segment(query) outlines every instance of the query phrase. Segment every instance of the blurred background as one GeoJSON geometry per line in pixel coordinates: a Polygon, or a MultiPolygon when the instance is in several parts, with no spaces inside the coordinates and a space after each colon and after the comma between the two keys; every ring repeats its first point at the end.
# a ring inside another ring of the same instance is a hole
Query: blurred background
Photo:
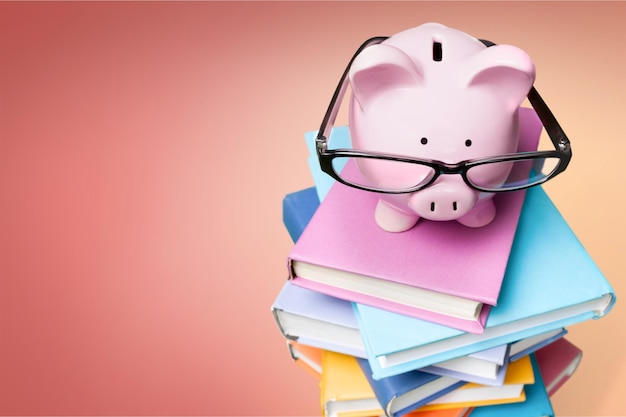
{"type": "Polygon", "coordinates": [[[514,44],[529,53],[538,68],[535,84],[572,140],[574,157],[568,171],[544,187],[615,289],[619,300],[608,317],[570,327],[568,338],[585,352],[577,374],[552,398],[558,416],[626,415],[625,310],[618,297],[626,291],[623,276],[625,237],[623,168],[626,139],[623,114],[626,95],[626,2],[0,2],[0,415],[319,415],[318,384],[293,363],[269,309],[287,276],[285,260],[292,243],[282,224],[281,201],[285,194],[311,186],[303,134],[318,127],[338,78],[356,47],[369,36],[392,34],[432,20],[496,42],[514,44]]]}

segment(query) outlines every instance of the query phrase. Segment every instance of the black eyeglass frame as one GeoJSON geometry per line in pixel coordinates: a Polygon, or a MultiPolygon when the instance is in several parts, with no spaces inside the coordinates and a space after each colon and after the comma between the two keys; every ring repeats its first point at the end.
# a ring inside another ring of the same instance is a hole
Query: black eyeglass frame
{"type": "MultiPolygon", "coordinates": [[[[359,189],[387,194],[399,194],[415,192],[429,186],[442,174],[460,174],[467,185],[476,190],[486,192],[505,192],[521,190],[542,184],[558,175],[566,169],[572,157],[570,141],[551,111],[533,85],[530,90],[527,97],[542,123],[555,149],[551,151],[542,151],[522,152],[462,161],[455,164],[449,164],[436,160],[416,158],[399,155],[349,149],[328,149],[328,141],[342,101],[348,86],[348,74],[354,60],[368,46],[381,43],[389,37],[380,36],[368,39],[360,46],[350,60],[338,83],[318,131],[315,142],[316,150],[321,169],[340,183],[359,189]],[[412,187],[396,190],[382,189],[355,184],[344,180],[338,172],[334,169],[332,161],[338,157],[352,157],[378,159],[420,164],[431,167],[434,171],[434,175],[425,182],[412,187]],[[559,158],[559,163],[551,173],[541,180],[531,183],[503,189],[487,188],[474,184],[468,179],[467,172],[470,168],[481,165],[499,162],[539,159],[545,158],[559,158]]],[[[488,47],[495,45],[492,41],[479,40],[488,47]]]]}

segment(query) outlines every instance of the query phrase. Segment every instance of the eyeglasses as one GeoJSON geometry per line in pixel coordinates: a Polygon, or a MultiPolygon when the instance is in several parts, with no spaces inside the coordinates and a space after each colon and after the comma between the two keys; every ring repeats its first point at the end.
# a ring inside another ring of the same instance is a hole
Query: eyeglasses
{"type": "MultiPolygon", "coordinates": [[[[352,149],[328,149],[328,141],[342,101],[348,86],[348,73],[355,58],[367,47],[384,41],[388,37],[374,37],[363,43],[354,54],[343,73],[325,114],[316,138],[316,150],[321,169],[336,180],[346,185],[363,190],[389,194],[413,193],[429,186],[442,174],[459,174],[467,185],[476,190],[486,192],[502,192],[520,190],[541,184],[554,177],[566,169],[572,156],[570,142],[560,125],[535,88],[532,86],[527,97],[542,123],[555,149],[551,151],[541,151],[525,152],[473,159],[451,164],[436,160],[416,158],[399,155],[352,149]],[[343,169],[345,165],[352,162],[357,164],[360,169],[343,169]]],[[[480,40],[488,47],[493,46],[492,41],[480,40]]]]}

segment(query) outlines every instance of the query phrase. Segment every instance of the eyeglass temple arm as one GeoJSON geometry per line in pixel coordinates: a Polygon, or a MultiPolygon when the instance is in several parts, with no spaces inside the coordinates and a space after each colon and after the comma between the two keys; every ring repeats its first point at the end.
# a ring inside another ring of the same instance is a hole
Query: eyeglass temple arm
{"type": "Polygon", "coordinates": [[[341,101],[346,91],[348,85],[347,80],[349,71],[355,58],[367,47],[373,44],[377,44],[382,42],[389,37],[382,36],[377,37],[373,37],[367,40],[360,46],[351,59],[343,73],[332,97],[317,134],[316,141],[316,146],[318,150],[321,150],[326,144],[331,132],[332,127],[334,124],[339,110],[338,101],[341,101]]]}
{"type": "Polygon", "coordinates": [[[562,128],[535,88],[533,86],[528,95],[529,100],[543,124],[545,129],[554,145],[558,149],[565,152],[570,151],[570,141],[562,128]]]}

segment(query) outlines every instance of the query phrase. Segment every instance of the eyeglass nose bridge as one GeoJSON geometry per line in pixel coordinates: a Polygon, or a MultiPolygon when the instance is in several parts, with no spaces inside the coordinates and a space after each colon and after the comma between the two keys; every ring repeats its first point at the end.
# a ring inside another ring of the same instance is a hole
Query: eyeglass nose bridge
{"type": "MultiPolygon", "coordinates": [[[[460,175],[462,179],[465,183],[468,183],[465,174],[466,169],[464,161],[461,163],[449,164],[437,161],[438,162],[432,162],[428,164],[433,170],[434,174],[425,182],[420,186],[412,191],[410,192],[415,192],[423,190],[431,187],[439,180],[442,175],[460,175]]],[[[469,184],[471,188],[471,184],[469,184]]]]}
{"type": "Polygon", "coordinates": [[[487,163],[477,164],[479,165],[474,164],[470,161],[464,161],[451,164],[438,161],[431,165],[435,171],[435,175],[431,179],[428,184],[421,188],[422,189],[430,187],[443,175],[459,175],[465,184],[472,189],[481,192],[493,192],[497,190],[482,187],[473,182],[468,175],[468,171],[473,167],[479,166],[483,166],[487,163]]]}
{"type": "Polygon", "coordinates": [[[450,164],[440,162],[436,162],[438,163],[433,164],[433,169],[434,167],[437,173],[437,176],[442,175],[454,175],[456,174],[463,175],[465,168],[465,162],[450,164]]]}

